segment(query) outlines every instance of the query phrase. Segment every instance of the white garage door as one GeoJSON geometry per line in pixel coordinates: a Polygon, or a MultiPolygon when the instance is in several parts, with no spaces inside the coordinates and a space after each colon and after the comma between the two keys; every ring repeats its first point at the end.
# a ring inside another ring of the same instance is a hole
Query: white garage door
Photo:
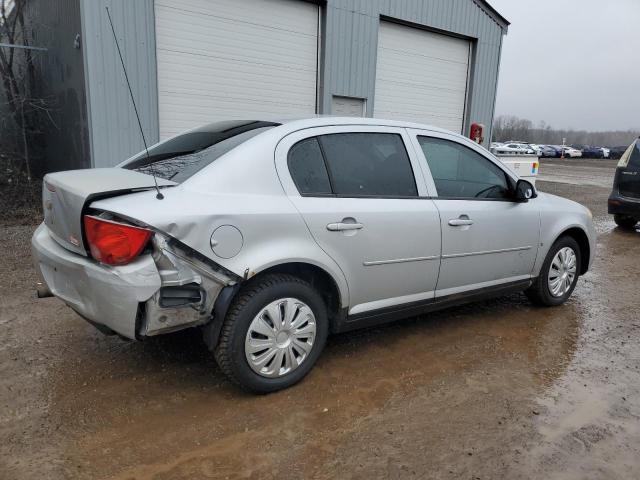
{"type": "Polygon", "coordinates": [[[381,118],[404,120],[433,125],[460,133],[462,129],[466,98],[470,45],[469,41],[388,22],[381,22],[379,33],[376,81],[374,105],[374,116],[381,118]]]}
{"type": "Polygon", "coordinates": [[[161,140],[198,125],[224,119],[257,119],[314,114],[316,110],[318,6],[306,2],[289,0],[155,0],[160,136],[161,140]]]}

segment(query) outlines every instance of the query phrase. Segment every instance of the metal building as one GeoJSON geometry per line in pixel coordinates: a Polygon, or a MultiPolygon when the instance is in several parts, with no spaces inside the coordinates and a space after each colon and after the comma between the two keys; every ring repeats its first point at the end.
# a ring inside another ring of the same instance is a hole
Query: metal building
{"type": "Polygon", "coordinates": [[[58,8],[40,8],[45,14],[39,20],[52,34],[59,47],[50,49],[47,65],[57,70],[45,74],[51,92],[78,101],[61,118],[54,145],[73,144],[75,148],[48,149],[50,163],[56,169],[113,166],[143,147],[104,7],[110,8],[148,142],[152,143],[202,123],[231,118],[251,119],[296,117],[323,114],[370,116],[417,121],[467,134],[472,121],[486,124],[485,139],[489,139],[494,110],[502,40],[509,23],[484,0],[179,0],[66,0],[56,3],[58,8]]]}

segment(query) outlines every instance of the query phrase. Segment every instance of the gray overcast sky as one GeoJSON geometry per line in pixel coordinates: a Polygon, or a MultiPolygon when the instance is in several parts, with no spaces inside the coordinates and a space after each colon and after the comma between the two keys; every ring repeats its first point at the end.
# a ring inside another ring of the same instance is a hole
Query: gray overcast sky
{"type": "Polygon", "coordinates": [[[490,4],[511,22],[508,33],[504,39],[496,109],[496,115],[511,114],[537,122],[543,120],[553,127],[595,130],[640,128],[640,0],[489,0],[490,4]]]}

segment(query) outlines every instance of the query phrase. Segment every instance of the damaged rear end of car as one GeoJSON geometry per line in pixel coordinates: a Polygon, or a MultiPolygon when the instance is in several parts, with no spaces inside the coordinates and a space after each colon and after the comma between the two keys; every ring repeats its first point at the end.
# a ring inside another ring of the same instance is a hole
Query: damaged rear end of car
{"type": "MultiPolygon", "coordinates": [[[[212,262],[172,237],[142,222],[91,207],[95,201],[142,192],[151,188],[148,176],[121,169],[104,169],[91,172],[103,187],[82,192],[72,187],[78,183],[78,173],[70,172],[49,175],[45,178],[43,200],[46,219],[35,233],[32,240],[33,256],[47,288],[80,315],[104,333],[115,333],[130,339],[137,339],[205,324],[210,321],[216,299],[224,288],[233,288],[238,280],[237,276],[212,262]],[[116,189],[109,184],[109,177],[116,177],[118,184],[116,189]]],[[[90,185],[88,172],[82,171],[82,185],[90,185]]]]}
{"type": "Polygon", "coordinates": [[[46,175],[43,181],[43,201],[44,221],[32,236],[32,249],[34,260],[43,280],[38,296],[53,295],[61,299],[81,316],[103,332],[138,340],[151,336],[209,323],[215,310],[220,312],[223,307],[215,304],[218,298],[229,299],[241,278],[182,242],[179,234],[167,232],[181,222],[173,215],[160,223],[166,228],[145,220],[152,213],[162,213],[170,207],[162,195],[155,196],[155,189],[177,195],[182,183],[247,140],[277,125],[271,122],[233,121],[208,125],[185,133],[158,144],[115,167],[59,172],[46,175]],[[109,209],[109,201],[117,200],[126,207],[113,210],[109,209]],[[141,202],[146,205],[142,212],[136,208],[141,202]],[[228,294],[220,295],[227,288],[228,294]]]}

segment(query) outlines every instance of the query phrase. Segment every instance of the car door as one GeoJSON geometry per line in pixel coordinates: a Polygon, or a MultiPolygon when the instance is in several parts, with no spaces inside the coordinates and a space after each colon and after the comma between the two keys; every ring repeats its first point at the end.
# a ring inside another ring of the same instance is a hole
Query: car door
{"type": "Polygon", "coordinates": [[[441,297],[503,284],[528,280],[531,276],[538,250],[540,232],[540,213],[535,199],[525,203],[513,202],[511,193],[517,179],[511,176],[505,168],[483,151],[482,147],[463,140],[456,136],[425,131],[411,131],[412,140],[422,158],[420,163],[424,170],[427,181],[437,193],[434,201],[440,213],[442,233],[442,259],[436,297],[441,297]]]}
{"type": "Polygon", "coordinates": [[[439,214],[427,191],[423,175],[404,129],[383,127],[351,125],[308,129],[290,134],[281,141],[276,150],[276,166],[285,191],[304,219],[316,243],[339,264],[347,280],[349,291],[349,315],[358,315],[407,303],[433,300],[439,270],[441,246],[439,214]]]}

